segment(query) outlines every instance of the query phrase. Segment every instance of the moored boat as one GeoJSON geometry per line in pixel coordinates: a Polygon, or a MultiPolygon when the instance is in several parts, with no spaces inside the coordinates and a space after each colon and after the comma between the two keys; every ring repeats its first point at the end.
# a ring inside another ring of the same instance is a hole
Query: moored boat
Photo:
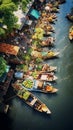
{"type": "Polygon", "coordinates": [[[66,2],[66,0],[57,0],[59,4],[62,4],[66,2]]]}
{"type": "Polygon", "coordinates": [[[15,91],[17,96],[24,100],[24,102],[34,109],[38,111],[39,112],[49,114],[51,114],[51,112],[48,107],[35,96],[30,92],[27,90],[19,83],[18,84],[14,83],[13,85],[12,83],[12,87],[13,87],[15,91]]]}
{"type": "Polygon", "coordinates": [[[73,15],[71,14],[67,14],[66,16],[68,20],[69,20],[73,22],[73,15]]]}
{"type": "Polygon", "coordinates": [[[53,46],[54,44],[55,39],[52,37],[48,37],[47,39],[42,41],[41,43],[40,41],[40,45],[44,47],[45,46],[53,46]]]}
{"type": "Polygon", "coordinates": [[[57,70],[57,66],[52,66],[48,64],[39,64],[37,65],[33,64],[29,64],[29,70],[32,71],[37,70],[35,71],[44,72],[52,72],[57,70]]]}
{"type": "Polygon", "coordinates": [[[72,40],[73,40],[73,27],[72,25],[69,31],[69,39],[72,40]]]}
{"type": "Polygon", "coordinates": [[[33,80],[34,79],[44,81],[53,82],[57,80],[59,78],[55,76],[53,72],[49,73],[43,73],[42,71],[42,73],[35,71],[33,72],[29,72],[29,73],[24,75],[24,78],[21,79],[25,79],[28,78],[33,80]]]}
{"type": "Polygon", "coordinates": [[[58,78],[52,73],[40,73],[42,74],[38,74],[36,79],[38,79],[44,81],[50,81],[48,82],[56,81],[58,78]]]}
{"type": "Polygon", "coordinates": [[[47,51],[41,51],[43,52],[36,51],[32,51],[31,56],[33,56],[33,58],[38,58],[38,57],[43,59],[44,60],[56,57],[58,56],[60,52],[58,51],[55,52],[51,50],[47,51]]]}
{"type": "Polygon", "coordinates": [[[50,83],[44,81],[38,80],[27,79],[23,81],[22,84],[27,90],[32,91],[40,92],[47,93],[55,93],[59,90],[58,89],[53,87],[50,83]]]}

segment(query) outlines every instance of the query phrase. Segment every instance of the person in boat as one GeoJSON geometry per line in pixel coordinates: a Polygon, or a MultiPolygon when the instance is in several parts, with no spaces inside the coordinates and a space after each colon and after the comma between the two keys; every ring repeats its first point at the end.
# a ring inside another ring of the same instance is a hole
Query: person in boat
{"type": "Polygon", "coordinates": [[[45,64],[42,69],[42,71],[48,71],[46,70],[50,69],[50,65],[49,67],[47,64],[45,64]]]}
{"type": "Polygon", "coordinates": [[[38,85],[38,89],[44,88],[43,87],[43,81],[39,81],[38,85]]]}
{"type": "Polygon", "coordinates": [[[53,80],[54,79],[54,75],[52,74],[48,74],[47,77],[47,79],[51,79],[50,78],[53,80]]]}

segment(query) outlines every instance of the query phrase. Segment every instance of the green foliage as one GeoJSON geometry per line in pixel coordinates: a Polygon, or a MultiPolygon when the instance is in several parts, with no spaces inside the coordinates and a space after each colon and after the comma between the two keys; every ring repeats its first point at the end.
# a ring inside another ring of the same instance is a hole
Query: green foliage
{"type": "Polygon", "coordinates": [[[34,40],[32,43],[35,45],[38,45],[39,40],[38,42],[38,40],[34,40]]]}
{"type": "Polygon", "coordinates": [[[24,60],[26,64],[30,64],[29,63],[31,60],[31,56],[29,54],[26,54],[22,55],[22,57],[23,61],[24,60]]]}
{"type": "Polygon", "coordinates": [[[14,29],[12,28],[15,27],[17,20],[17,19],[14,15],[14,14],[10,12],[6,12],[4,19],[4,24],[7,25],[7,31],[10,32],[14,29]]]}
{"type": "Polygon", "coordinates": [[[29,98],[30,94],[29,90],[28,92],[27,90],[24,94],[23,92],[23,99],[26,100],[29,98]]]}
{"type": "Polygon", "coordinates": [[[37,68],[38,71],[42,70],[42,65],[38,65],[37,68]]]}
{"type": "Polygon", "coordinates": [[[12,2],[12,0],[2,0],[2,3],[5,4],[12,2]]]}
{"type": "Polygon", "coordinates": [[[27,72],[28,70],[28,66],[24,64],[20,65],[18,65],[17,68],[18,70],[22,70],[23,72],[27,72]]]}
{"type": "Polygon", "coordinates": [[[22,0],[22,9],[24,12],[27,10],[26,6],[27,8],[28,1],[26,0],[22,0]]]}
{"type": "Polygon", "coordinates": [[[37,40],[42,40],[44,32],[45,31],[41,28],[36,28],[35,31],[34,36],[33,34],[32,39],[37,40]]]}
{"type": "Polygon", "coordinates": [[[28,79],[24,81],[23,82],[22,84],[27,88],[32,88],[33,86],[33,81],[29,79],[28,79]]]}
{"type": "Polygon", "coordinates": [[[7,35],[7,33],[11,33],[12,30],[13,32],[13,28],[18,28],[17,24],[16,24],[18,20],[17,18],[13,13],[16,9],[17,11],[17,9],[16,5],[11,1],[13,0],[3,0],[0,5],[0,22],[2,25],[0,30],[1,30],[0,36],[1,36],[6,33],[7,35]],[[4,30],[3,27],[4,26],[8,27],[4,30]]]}
{"type": "Polygon", "coordinates": [[[17,9],[15,4],[12,2],[8,3],[5,3],[7,4],[3,3],[1,4],[0,7],[0,11],[2,11],[4,13],[12,11],[10,12],[12,12],[17,9]],[[7,12],[4,12],[5,11],[7,12]]]}
{"type": "Polygon", "coordinates": [[[7,63],[2,56],[1,58],[0,56],[0,76],[2,76],[2,74],[6,71],[7,63]]]}
{"type": "Polygon", "coordinates": [[[28,53],[30,56],[33,49],[31,48],[28,49],[28,53]]]}
{"type": "Polygon", "coordinates": [[[35,72],[31,72],[33,73],[30,75],[34,76],[32,77],[36,79],[37,77],[37,71],[33,71],[35,72]]]}
{"type": "Polygon", "coordinates": [[[40,58],[36,58],[36,64],[41,63],[43,60],[40,58]]]}
{"type": "Polygon", "coordinates": [[[18,29],[19,27],[18,23],[17,25],[18,18],[14,15],[14,11],[16,11],[19,4],[20,4],[20,5],[24,11],[25,10],[27,9],[27,4],[32,0],[0,0],[0,24],[2,25],[1,28],[3,29],[0,29],[1,31],[0,36],[1,36],[6,33],[7,34],[12,32],[14,28],[18,29]],[[4,32],[3,28],[4,24],[7,28],[4,32]]]}
{"type": "Polygon", "coordinates": [[[2,4],[2,0],[0,0],[0,6],[2,4]]]}
{"type": "Polygon", "coordinates": [[[0,28],[0,36],[4,36],[5,34],[5,30],[2,28],[0,28]]]}
{"type": "Polygon", "coordinates": [[[33,40],[32,45],[37,46],[39,49],[41,47],[40,42],[42,41],[40,40],[33,40]]]}
{"type": "Polygon", "coordinates": [[[28,71],[28,66],[26,65],[23,66],[23,71],[26,72],[28,71]]]}

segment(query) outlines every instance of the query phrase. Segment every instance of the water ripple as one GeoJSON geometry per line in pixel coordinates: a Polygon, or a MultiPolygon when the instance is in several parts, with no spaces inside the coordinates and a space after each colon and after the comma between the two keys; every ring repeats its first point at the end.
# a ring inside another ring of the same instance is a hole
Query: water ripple
{"type": "Polygon", "coordinates": [[[67,45],[59,52],[63,53],[67,48],[67,47],[71,46],[69,44],[67,45]]]}
{"type": "Polygon", "coordinates": [[[68,76],[61,79],[60,79],[59,83],[65,80],[67,80],[71,78],[72,78],[73,74],[72,75],[68,75],[68,76]]]}

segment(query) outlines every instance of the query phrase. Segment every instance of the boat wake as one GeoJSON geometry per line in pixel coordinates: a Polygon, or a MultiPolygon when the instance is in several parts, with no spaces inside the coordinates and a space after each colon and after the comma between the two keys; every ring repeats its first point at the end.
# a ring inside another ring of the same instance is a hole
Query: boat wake
{"type": "Polygon", "coordinates": [[[69,80],[73,75],[68,75],[68,76],[63,78],[59,80],[59,83],[65,80],[69,80]]]}
{"type": "Polygon", "coordinates": [[[59,52],[63,53],[67,48],[67,47],[71,46],[69,44],[67,45],[59,52]]]}

